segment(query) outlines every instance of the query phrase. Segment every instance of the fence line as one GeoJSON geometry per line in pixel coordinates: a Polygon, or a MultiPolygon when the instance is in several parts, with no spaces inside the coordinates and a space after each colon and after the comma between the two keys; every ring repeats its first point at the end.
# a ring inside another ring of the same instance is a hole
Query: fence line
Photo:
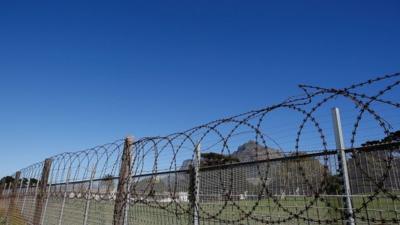
{"type": "Polygon", "coordinates": [[[3,178],[0,187],[0,225],[3,217],[5,224],[30,224],[39,225],[84,224],[144,225],[173,224],[239,224],[400,224],[400,136],[398,114],[400,108],[398,87],[400,83],[400,73],[395,73],[355,84],[345,88],[325,88],[307,85],[299,85],[304,94],[261,109],[218,120],[181,132],[166,136],[148,137],[137,139],[128,138],[82,151],[60,154],[16,172],[13,176],[3,178]],[[346,128],[343,140],[336,147],[333,141],[332,123],[323,123],[317,118],[326,117],[330,108],[339,105],[345,109],[346,117],[354,119],[344,124],[354,124],[346,128]],[[304,151],[308,146],[319,146],[314,152],[304,151]],[[282,134],[282,123],[287,134],[281,139],[276,133],[282,134]],[[292,138],[291,148],[287,147],[287,137],[292,138]],[[393,117],[385,117],[386,112],[392,113],[393,117]],[[279,128],[280,132],[274,133],[274,128],[279,128]]]}

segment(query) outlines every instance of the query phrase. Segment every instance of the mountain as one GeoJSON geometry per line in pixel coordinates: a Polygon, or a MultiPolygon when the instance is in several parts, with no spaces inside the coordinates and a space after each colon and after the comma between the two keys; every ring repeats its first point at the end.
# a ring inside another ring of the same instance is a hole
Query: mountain
{"type": "MultiPolygon", "coordinates": [[[[246,143],[238,147],[238,149],[231,154],[230,157],[233,158],[238,159],[239,162],[246,162],[260,160],[264,160],[278,158],[284,156],[278,150],[271,148],[266,148],[260,145],[254,141],[251,140],[246,143]]],[[[192,164],[192,160],[190,159],[188,159],[182,162],[181,170],[188,169],[190,164],[192,164]]]]}
{"type": "Polygon", "coordinates": [[[254,141],[251,140],[244,144],[238,147],[237,151],[236,151],[232,153],[232,157],[236,157],[237,158],[242,162],[246,162],[260,160],[273,159],[278,158],[284,156],[278,150],[270,148],[266,148],[258,144],[254,141]]]}
{"type": "Polygon", "coordinates": [[[192,166],[192,159],[188,159],[184,160],[182,164],[180,169],[183,170],[184,170],[188,169],[191,164],[192,166]]]}

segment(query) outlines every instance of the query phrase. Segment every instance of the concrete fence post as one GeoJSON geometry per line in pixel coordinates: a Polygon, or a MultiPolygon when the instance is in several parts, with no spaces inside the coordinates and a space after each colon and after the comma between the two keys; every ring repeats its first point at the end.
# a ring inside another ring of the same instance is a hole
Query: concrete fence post
{"type": "Polygon", "coordinates": [[[119,173],[119,177],[116,196],[115,203],[113,219],[113,225],[124,225],[127,223],[126,219],[127,207],[129,195],[129,184],[131,175],[132,151],[131,151],[133,143],[133,137],[126,137],[124,144],[124,148],[122,153],[120,170],[119,173]]]}
{"type": "Polygon", "coordinates": [[[37,185],[38,188],[36,196],[35,208],[33,221],[33,225],[40,225],[44,209],[44,206],[46,198],[46,191],[47,189],[50,172],[51,165],[52,161],[51,159],[46,159],[44,163],[43,169],[42,171],[41,178],[37,185]]]}
{"type": "Polygon", "coordinates": [[[342,178],[343,188],[343,193],[344,195],[343,200],[345,207],[346,224],[351,225],[355,224],[352,204],[351,197],[351,193],[349,177],[347,164],[345,152],[345,148],[341,120],[340,113],[339,109],[335,107],[332,111],[333,124],[335,137],[336,146],[338,153],[338,163],[340,174],[342,178]]]}
{"type": "Polygon", "coordinates": [[[16,173],[15,178],[12,185],[12,189],[10,195],[10,201],[7,213],[7,217],[6,222],[7,225],[11,224],[12,217],[14,216],[16,209],[16,199],[17,195],[18,185],[20,178],[21,172],[19,171],[17,172],[16,173]]]}

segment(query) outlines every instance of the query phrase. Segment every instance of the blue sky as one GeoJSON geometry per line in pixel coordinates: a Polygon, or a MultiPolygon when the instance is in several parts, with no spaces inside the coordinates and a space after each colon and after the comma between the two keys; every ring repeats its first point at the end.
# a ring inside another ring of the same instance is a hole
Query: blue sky
{"type": "Polygon", "coordinates": [[[296,86],[300,83],[340,87],[375,76],[399,71],[400,33],[400,1],[168,1],[1,1],[0,6],[0,153],[1,157],[0,176],[7,174],[52,155],[67,151],[74,151],[115,140],[130,134],[138,137],[165,134],[186,129],[207,121],[257,108],[280,101],[288,96],[300,93],[296,86]]]}

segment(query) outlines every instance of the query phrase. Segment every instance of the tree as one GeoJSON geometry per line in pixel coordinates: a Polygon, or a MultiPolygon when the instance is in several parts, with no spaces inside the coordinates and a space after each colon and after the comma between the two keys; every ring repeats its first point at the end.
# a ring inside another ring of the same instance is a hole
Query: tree
{"type": "Polygon", "coordinates": [[[387,136],[382,139],[378,140],[370,140],[365,142],[360,146],[366,147],[374,145],[384,144],[387,143],[400,142],[400,130],[398,130],[394,132],[390,132],[387,136]]]}
{"type": "MultiPolygon", "coordinates": [[[[21,178],[18,183],[20,184],[22,181],[22,183],[25,187],[27,185],[29,180],[30,180],[30,186],[32,185],[36,185],[38,182],[38,180],[34,178],[21,178]]],[[[10,176],[6,176],[0,179],[0,186],[9,185],[9,184],[14,182],[14,177],[10,176]]]]}
{"type": "Polygon", "coordinates": [[[326,178],[326,189],[325,187],[326,194],[331,195],[337,195],[341,194],[341,189],[342,191],[341,185],[341,179],[339,175],[333,175],[329,174],[326,178]]]}
{"type": "Polygon", "coordinates": [[[38,180],[34,178],[30,178],[30,185],[34,185],[38,184],[38,180]]]}
{"type": "Polygon", "coordinates": [[[6,176],[2,178],[1,177],[0,183],[8,185],[9,183],[13,183],[14,181],[14,177],[10,176],[6,176]]]}
{"type": "Polygon", "coordinates": [[[220,154],[212,152],[208,153],[202,153],[201,156],[201,167],[213,166],[222,165],[239,162],[239,159],[235,157],[227,155],[220,154]]]}
{"type": "Polygon", "coordinates": [[[400,174],[400,159],[397,153],[392,151],[396,149],[393,149],[381,144],[388,144],[400,141],[400,130],[389,133],[386,137],[376,140],[370,140],[363,143],[361,149],[354,154],[352,156],[348,161],[348,167],[350,182],[352,189],[352,193],[356,194],[361,193],[368,193],[373,192],[377,187],[377,185],[381,180],[383,185],[387,190],[396,189],[400,186],[396,174],[400,174]],[[388,164],[390,161],[390,171],[388,171],[388,164]],[[382,182],[382,178],[388,176],[382,182]]]}
{"type": "Polygon", "coordinates": [[[107,174],[103,176],[99,184],[99,189],[102,189],[106,191],[107,193],[114,189],[114,176],[111,175],[111,174],[107,174]]]}
{"type": "Polygon", "coordinates": [[[277,168],[276,175],[272,179],[270,186],[275,188],[275,190],[271,190],[276,194],[280,194],[284,195],[288,194],[292,194],[296,195],[303,194],[309,195],[320,188],[325,175],[329,174],[329,172],[321,163],[318,158],[306,156],[306,153],[302,152],[296,152],[289,155],[289,158],[280,162],[277,168]]]}
{"type": "Polygon", "coordinates": [[[208,153],[201,153],[200,170],[200,192],[202,196],[203,200],[212,200],[216,196],[205,196],[210,193],[210,191],[217,195],[227,198],[238,199],[240,194],[247,192],[249,188],[249,184],[246,179],[246,170],[248,167],[239,166],[218,167],[221,166],[238,163],[241,161],[234,156],[221,154],[212,152],[208,153]]]}
{"type": "Polygon", "coordinates": [[[155,175],[151,177],[142,178],[138,180],[133,184],[131,188],[133,188],[135,193],[140,194],[146,196],[154,197],[167,191],[168,191],[168,189],[167,185],[164,181],[166,180],[166,177],[160,177],[156,175],[155,175]]]}

